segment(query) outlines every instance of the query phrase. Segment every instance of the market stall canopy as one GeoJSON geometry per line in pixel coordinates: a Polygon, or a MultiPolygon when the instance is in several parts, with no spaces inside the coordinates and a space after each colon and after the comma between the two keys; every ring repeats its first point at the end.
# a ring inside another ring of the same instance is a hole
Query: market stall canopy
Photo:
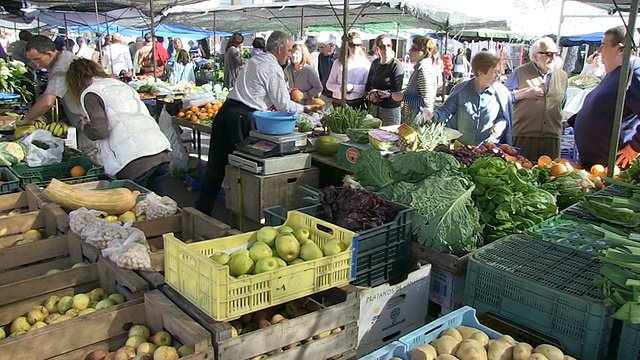
{"type": "Polygon", "coordinates": [[[150,24],[150,19],[140,9],[133,7],[117,9],[107,11],[100,10],[97,15],[95,11],[91,12],[69,11],[50,11],[42,12],[37,15],[38,19],[43,22],[59,26],[89,26],[96,25],[96,20],[101,24],[114,24],[125,27],[138,26],[142,24],[150,24]]]}
{"type": "MultiPolygon", "coordinates": [[[[148,0],[75,0],[71,1],[67,0],[2,0],[3,5],[10,12],[15,13],[16,9],[24,14],[28,14],[32,13],[36,10],[41,12],[48,11],[78,12],[83,13],[95,13],[97,6],[99,14],[119,9],[134,8],[139,10],[147,16],[151,14],[149,6],[151,2],[148,0]]],[[[153,0],[153,13],[157,15],[166,9],[178,4],[185,5],[200,3],[203,0],[153,0]]]]}
{"type": "Polygon", "coordinates": [[[587,43],[591,43],[600,44],[604,35],[604,32],[595,32],[593,33],[570,36],[561,37],[559,40],[559,46],[578,46],[587,43]]]}
{"type": "Polygon", "coordinates": [[[522,40],[525,37],[510,31],[498,30],[490,29],[479,29],[475,30],[466,30],[456,33],[450,34],[451,36],[459,41],[489,40],[500,41],[522,40]]]}
{"type": "MultiPolygon", "coordinates": [[[[160,21],[166,23],[206,28],[232,32],[252,32],[274,30],[287,30],[292,31],[301,27],[342,26],[343,5],[340,1],[317,0],[312,2],[308,1],[294,1],[266,4],[213,6],[209,7],[199,6],[197,12],[190,7],[175,6],[163,12],[166,16],[160,21]]],[[[457,31],[479,27],[486,27],[508,30],[506,20],[501,20],[495,16],[486,19],[468,15],[469,11],[459,12],[458,7],[452,8],[436,4],[442,2],[433,0],[380,2],[374,1],[355,0],[351,2],[348,11],[348,25],[354,24],[358,26],[366,24],[385,23],[395,23],[416,28],[426,28],[457,31]]]]}

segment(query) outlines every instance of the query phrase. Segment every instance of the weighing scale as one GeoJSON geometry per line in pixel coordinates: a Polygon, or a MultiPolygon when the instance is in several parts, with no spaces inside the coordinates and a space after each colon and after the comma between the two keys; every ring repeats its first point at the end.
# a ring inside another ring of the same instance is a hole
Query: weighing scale
{"type": "Polygon", "coordinates": [[[311,167],[311,154],[301,153],[306,148],[307,142],[307,138],[306,134],[294,132],[283,135],[270,135],[262,134],[256,131],[250,131],[249,137],[236,146],[236,150],[228,156],[229,164],[239,168],[256,174],[267,175],[292,171],[306,169],[311,167]]]}

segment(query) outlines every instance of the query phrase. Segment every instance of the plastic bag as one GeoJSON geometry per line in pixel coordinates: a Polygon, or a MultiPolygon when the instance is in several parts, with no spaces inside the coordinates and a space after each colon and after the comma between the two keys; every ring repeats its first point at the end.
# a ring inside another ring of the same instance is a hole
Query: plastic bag
{"type": "Polygon", "coordinates": [[[92,223],[98,220],[100,216],[106,216],[107,214],[106,212],[94,210],[90,210],[84,207],[71,211],[69,214],[70,230],[79,235],[81,235],[84,229],[92,223]]]}
{"type": "Polygon", "coordinates": [[[145,198],[137,203],[134,209],[136,217],[144,215],[150,220],[166,217],[175,214],[178,209],[177,203],[169,197],[165,196],[161,197],[152,192],[147,194],[145,198]]]}
{"type": "Polygon", "coordinates": [[[215,102],[215,99],[211,91],[193,91],[188,93],[182,98],[183,108],[188,108],[192,106],[196,106],[200,107],[206,104],[215,102]]]}
{"type": "Polygon", "coordinates": [[[132,231],[132,232],[123,243],[115,242],[107,248],[102,250],[102,256],[109,258],[112,261],[118,266],[125,269],[138,270],[152,270],[148,243],[144,234],[140,229],[131,229],[139,231],[132,231]],[[146,246],[142,244],[146,242],[146,246]]]}
{"type": "Polygon", "coordinates": [[[189,156],[181,141],[180,137],[177,132],[173,124],[170,114],[163,108],[158,120],[159,127],[169,141],[172,151],[169,153],[171,160],[169,167],[172,170],[180,169],[186,171],[188,167],[189,156]]]}
{"type": "Polygon", "coordinates": [[[128,238],[131,233],[130,229],[132,222],[129,222],[123,226],[121,222],[117,221],[118,222],[106,223],[98,222],[94,223],[96,226],[91,226],[92,230],[84,231],[82,239],[88,244],[96,247],[101,250],[124,242],[128,238]],[[113,241],[118,241],[118,243],[112,243],[113,241]]]}
{"type": "Polygon", "coordinates": [[[28,166],[37,166],[57,164],[61,162],[64,149],[64,140],[53,136],[50,131],[41,129],[36,130],[23,140],[27,147],[26,162],[28,166]]]}

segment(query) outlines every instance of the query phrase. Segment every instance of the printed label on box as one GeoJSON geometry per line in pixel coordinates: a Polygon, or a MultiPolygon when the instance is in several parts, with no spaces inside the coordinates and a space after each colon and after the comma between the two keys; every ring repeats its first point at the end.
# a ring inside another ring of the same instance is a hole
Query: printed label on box
{"type": "Polygon", "coordinates": [[[461,274],[455,275],[449,272],[434,267],[432,270],[431,279],[430,300],[445,308],[454,309],[463,303],[464,293],[465,274],[461,274]]]}
{"type": "Polygon", "coordinates": [[[427,264],[409,274],[406,280],[394,285],[385,284],[364,290],[361,296],[360,316],[358,322],[359,334],[358,339],[359,344],[367,344],[377,341],[402,330],[420,320],[424,322],[426,316],[429,296],[431,265],[427,264]]]}

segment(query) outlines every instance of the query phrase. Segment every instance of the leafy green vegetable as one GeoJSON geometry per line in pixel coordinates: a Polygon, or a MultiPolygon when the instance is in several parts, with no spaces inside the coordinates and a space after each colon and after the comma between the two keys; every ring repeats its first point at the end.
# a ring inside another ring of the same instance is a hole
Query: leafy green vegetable
{"type": "Polygon", "coordinates": [[[610,223],[634,228],[640,226],[640,201],[618,196],[609,196],[591,195],[584,198],[580,203],[589,213],[599,219],[606,221],[610,223]]]}
{"type": "Polygon", "coordinates": [[[20,141],[6,141],[4,142],[0,142],[0,166],[10,166],[14,165],[23,161],[26,155],[26,145],[20,141]]]}
{"type": "Polygon", "coordinates": [[[403,181],[416,182],[433,175],[440,176],[448,176],[455,172],[457,174],[461,174],[462,165],[451,155],[442,152],[424,151],[413,152],[409,151],[391,155],[389,157],[394,173],[394,177],[396,181],[403,181]]]}
{"type": "Polygon", "coordinates": [[[382,156],[379,151],[373,150],[363,150],[361,153],[353,167],[355,173],[354,178],[365,188],[375,191],[379,189],[390,185],[394,182],[393,167],[388,158],[382,156]]]}
{"type": "Polygon", "coordinates": [[[595,191],[595,185],[588,177],[586,173],[579,171],[573,171],[561,175],[549,182],[541,186],[541,188],[548,191],[556,196],[558,208],[563,209],[572,205],[595,191]]]}

